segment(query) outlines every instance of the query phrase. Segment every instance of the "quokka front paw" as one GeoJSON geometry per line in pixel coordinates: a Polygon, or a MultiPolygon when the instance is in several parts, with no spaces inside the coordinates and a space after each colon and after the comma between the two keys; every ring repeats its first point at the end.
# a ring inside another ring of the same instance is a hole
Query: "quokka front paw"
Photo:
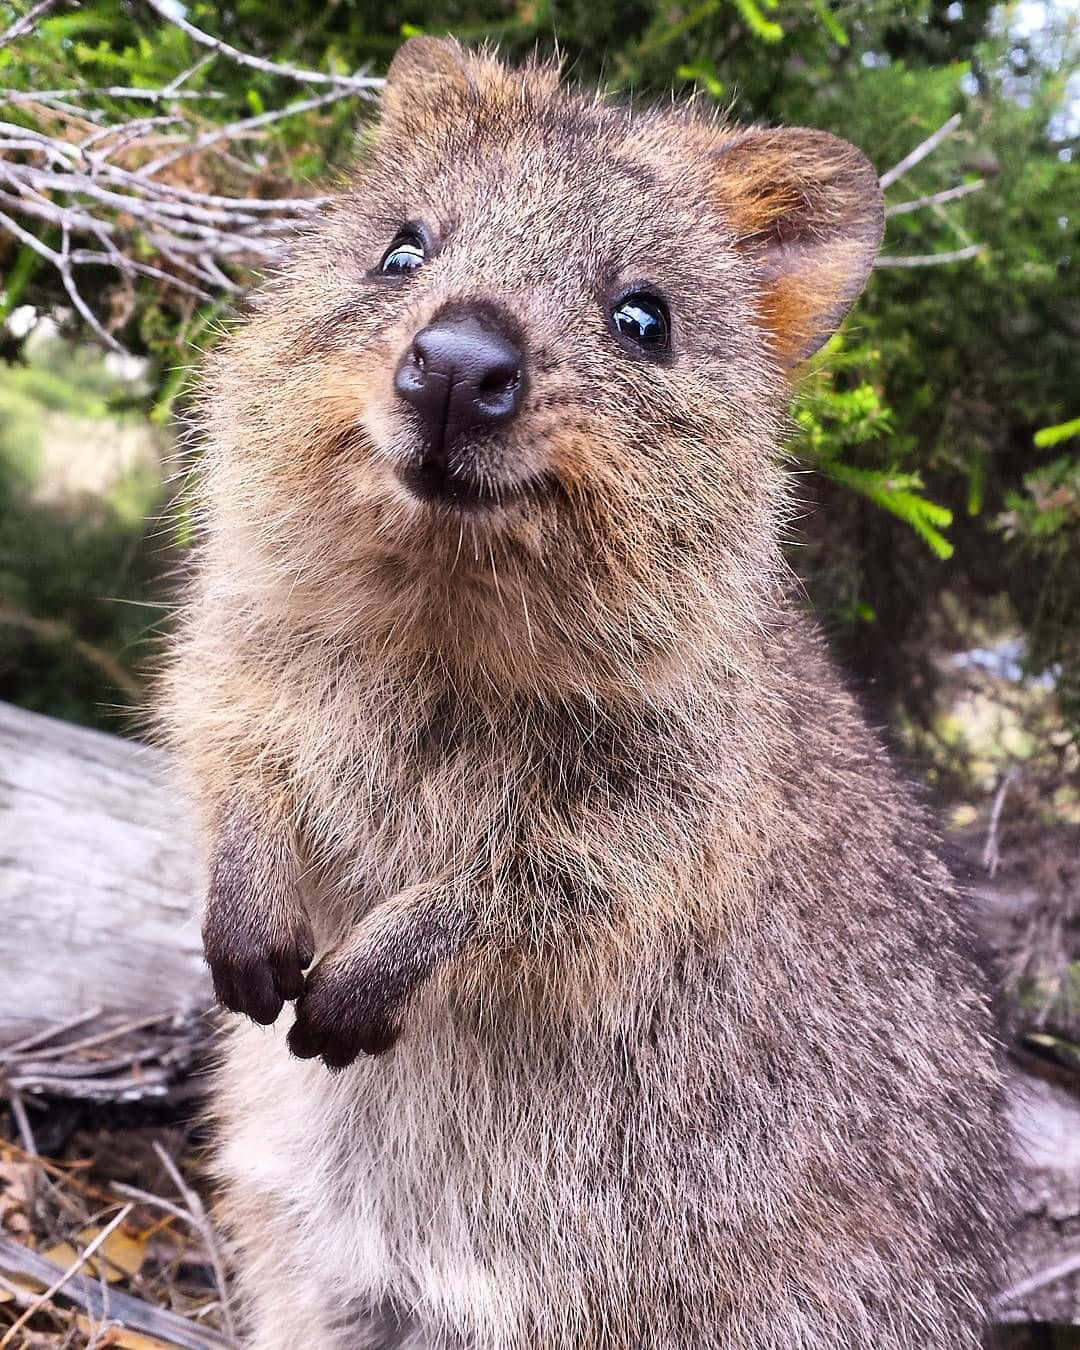
{"type": "Polygon", "coordinates": [[[245,799],[239,798],[228,812],[215,842],[203,928],[204,951],[218,1000],[229,1010],[247,1015],[259,1024],[271,1024],[281,1011],[284,1001],[297,998],[303,989],[305,968],[311,964],[314,954],[313,932],[298,892],[298,870],[290,830],[283,822],[262,820],[245,799]]]}
{"type": "Polygon", "coordinates": [[[277,1018],[285,1001],[299,998],[304,986],[304,971],[314,957],[313,935],[307,920],[299,917],[289,925],[261,922],[254,916],[247,916],[240,922],[220,924],[209,915],[203,929],[204,949],[217,999],[229,1010],[246,1015],[260,1024],[269,1025],[277,1018]]]}
{"type": "Polygon", "coordinates": [[[361,1054],[378,1055],[390,1049],[400,1033],[399,1015],[405,992],[387,969],[355,959],[336,959],[330,954],[310,973],[296,1005],[296,1019],[288,1038],[289,1048],[296,1057],[306,1059],[321,1057],[329,1069],[343,1069],[361,1054]]]}

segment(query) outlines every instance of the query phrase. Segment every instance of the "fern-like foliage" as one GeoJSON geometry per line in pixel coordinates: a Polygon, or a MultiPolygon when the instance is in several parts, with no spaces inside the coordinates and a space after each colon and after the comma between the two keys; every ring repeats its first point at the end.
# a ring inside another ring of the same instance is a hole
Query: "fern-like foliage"
{"type": "Polygon", "coordinates": [[[954,547],[944,533],[953,522],[952,511],[926,496],[924,481],[919,473],[902,467],[902,460],[913,448],[894,432],[894,417],[875,378],[881,363],[880,353],[869,344],[849,344],[841,334],[835,337],[815,364],[803,388],[795,417],[798,433],[794,447],[796,455],[810,467],[863,496],[908,524],[940,560],[950,558],[954,547]]]}

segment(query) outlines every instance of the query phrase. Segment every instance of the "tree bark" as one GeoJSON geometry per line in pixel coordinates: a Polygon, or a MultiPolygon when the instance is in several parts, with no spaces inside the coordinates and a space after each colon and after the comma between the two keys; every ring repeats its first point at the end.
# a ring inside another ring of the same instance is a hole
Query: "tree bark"
{"type": "Polygon", "coordinates": [[[164,754],[144,746],[0,703],[0,1047],[96,1008],[103,1009],[97,1027],[173,1010],[185,1013],[210,1004],[209,982],[202,960],[197,916],[200,885],[196,848],[182,812],[169,788],[164,754]]]}

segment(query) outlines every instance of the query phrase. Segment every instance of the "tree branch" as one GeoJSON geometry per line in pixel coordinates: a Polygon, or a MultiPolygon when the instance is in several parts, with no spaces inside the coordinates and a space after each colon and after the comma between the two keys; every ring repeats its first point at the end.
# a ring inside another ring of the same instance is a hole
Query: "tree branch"
{"type": "Polygon", "coordinates": [[[961,114],[956,114],[951,117],[936,131],[917,146],[891,169],[881,175],[879,182],[883,191],[936,149],[961,123],[961,114]]]}
{"type": "Polygon", "coordinates": [[[961,184],[954,187],[889,206],[885,213],[887,218],[898,215],[912,212],[958,199],[985,188],[985,180],[980,179],[969,183],[961,184]]]}
{"type": "Polygon", "coordinates": [[[875,263],[875,268],[892,267],[914,268],[936,266],[963,261],[976,257],[986,250],[986,245],[976,244],[961,249],[923,255],[887,255],[879,257],[875,263]]]}
{"type": "Polygon", "coordinates": [[[41,0],[30,11],[15,22],[0,37],[0,49],[7,45],[13,40],[30,32],[36,25],[39,19],[55,6],[58,0],[41,0]]]}
{"type": "Polygon", "coordinates": [[[306,83],[330,83],[343,86],[364,97],[373,97],[373,91],[382,87],[384,81],[380,78],[363,75],[344,76],[328,72],[310,71],[283,63],[274,62],[246,53],[203,31],[175,13],[173,7],[160,0],[146,0],[147,4],[164,19],[184,32],[196,42],[217,54],[225,56],[237,64],[306,83]]]}

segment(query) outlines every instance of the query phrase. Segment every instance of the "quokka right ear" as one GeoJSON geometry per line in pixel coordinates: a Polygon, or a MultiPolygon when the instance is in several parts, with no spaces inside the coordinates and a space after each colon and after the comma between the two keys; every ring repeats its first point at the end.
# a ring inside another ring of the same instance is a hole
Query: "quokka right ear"
{"type": "Polygon", "coordinates": [[[736,246],[756,261],[761,292],[761,317],[772,334],[774,351],[784,367],[791,367],[814,352],[831,336],[863,288],[877,253],[884,226],[884,203],[876,172],[867,158],[852,145],[829,133],[804,128],[752,129],[728,137],[711,156],[716,200],[736,234],[736,246]]]}
{"type": "Polygon", "coordinates": [[[406,40],[398,49],[388,70],[383,95],[383,106],[390,115],[401,113],[411,107],[420,105],[441,93],[455,90],[464,92],[473,86],[470,74],[468,52],[453,39],[418,36],[406,40]]]}

